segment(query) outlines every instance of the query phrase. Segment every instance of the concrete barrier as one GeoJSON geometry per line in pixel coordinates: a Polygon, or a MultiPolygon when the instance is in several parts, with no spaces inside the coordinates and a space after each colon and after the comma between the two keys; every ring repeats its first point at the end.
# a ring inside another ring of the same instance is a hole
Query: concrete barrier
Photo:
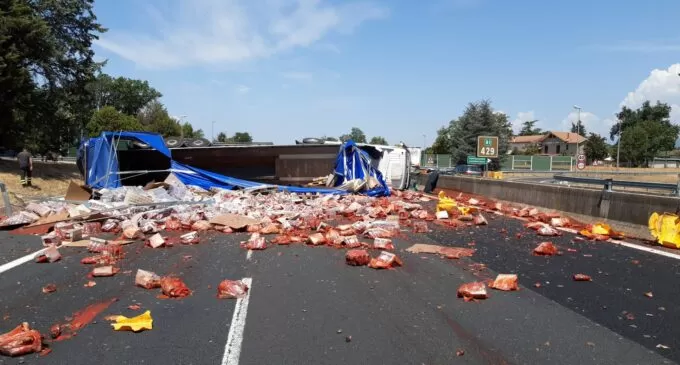
{"type": "MultiPolygon", "coordinates": [[[[680,206],[680,198],[620,192],[608,192],[548,184],[536,184],[475,178],[451,176],[440,176],[437,184],[437,188],[453,190],[487,197],[499,200],[513,202],[591,217],[597,217],[609,220],[641,226],[647,226],[649,217],[653,212],[666,212],[675,213],[680,206]]],[[[421,185],[426,180],[427,175],[421,177],[421,185]]]]}

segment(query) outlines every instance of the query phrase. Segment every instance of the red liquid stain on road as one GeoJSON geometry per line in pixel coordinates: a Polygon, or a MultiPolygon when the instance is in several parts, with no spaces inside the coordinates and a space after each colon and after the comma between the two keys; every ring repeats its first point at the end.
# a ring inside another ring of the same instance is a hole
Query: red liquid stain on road
{"type": "Polygon", "coordinates": [[[69,339],[76,335],[77,331],[83,328],[90,323],[113,303],[119,300],[117,299],[118,298],[113,298],[104,302],[92,304],[86,307],[82,310],[74,313],[72,320],[68,324],[64,326],[68,333],[62,333],[53,341],[57,342],[69,339]]]}

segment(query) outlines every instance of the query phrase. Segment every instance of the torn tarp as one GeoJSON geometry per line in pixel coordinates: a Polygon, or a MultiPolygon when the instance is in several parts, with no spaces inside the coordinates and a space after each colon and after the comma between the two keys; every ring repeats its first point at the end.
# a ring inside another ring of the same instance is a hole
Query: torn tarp
{"type": "Polygon", "coordinates": [[[334,172],[334,186],[337,187],[351,185],[354,192],[363,193],[369,196],[377,197],[390,195],[390,190],[381,172],[371,164],[371,158],[368,153],[357,146],[354,141],[350,140],[343,144],[337,157],[334,172]]]}

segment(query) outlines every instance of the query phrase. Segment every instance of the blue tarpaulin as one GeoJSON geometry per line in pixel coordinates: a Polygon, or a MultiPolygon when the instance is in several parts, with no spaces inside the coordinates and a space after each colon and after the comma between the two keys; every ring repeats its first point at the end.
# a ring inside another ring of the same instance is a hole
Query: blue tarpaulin
{"type": "Polygon", "coordinates": [[[170,151],[165,145],[161,136],[155,133],[139,132],[103,132],[100,136],[82,141],[78,154],[79,158],[83,158],[86,167],[84,172],[86,185],[96,189],[121,187],[121,183],[118,174],[119,168],[116,147],[116,139],[134,139],[146,144],[169,158],[171,157],[170,151]]]}
{"type": "MultiPolygon", "coordinates": [[[[78,152],[78,158],[82,160],[85,167],[85,184],[95,189],[110,188],[116,188],[122,186],[119,174],[119,167],[116,148],[116,139],[132,139],[137,140],[160,152],[171,160],[171,168],[169,172],[173,172],[183,184],[196,186],[206,189],[217,187],[226,189],[263,187],[269,185],[226,176],[187,165],[172,160],[170,151],[165,145],[161,136],[155,133],[141,132],[103,132],[100,137],[91,138],[82,141],[78,152]]],[[[298,187],[271,185],[281,191],[287,191],[296,193],[345,194],[348,192],[332,188],[318,187],[298,187]]]]}
{"type": "Polygon", "coordinates": [[[343,144],[337,157],[334,172],[336,177],[335,182],[336,187],[341,185],[349,181],[357,179],[367,182],[369,177],[375,178],[378,182],[378,186],[361,192],[369,196],[390,196],[390,190],[381,172],[376,168],[371,165],[371,158],[367,152],[363,150],[353,141],[349,140],[343,144]]]}

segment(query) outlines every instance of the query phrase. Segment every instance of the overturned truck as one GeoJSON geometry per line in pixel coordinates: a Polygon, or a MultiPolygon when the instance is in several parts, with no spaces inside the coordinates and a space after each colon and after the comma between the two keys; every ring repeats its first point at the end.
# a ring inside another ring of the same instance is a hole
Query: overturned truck
{"type": "Polygon", "coordinates": [[[358,144],[351,141],[341,144],[262,146],[225,146],[178,148],[169,148],[159,134],[144,132],[103,132],[100,136],[82,141],[79,150],[77,162],[86,184],[95,189],[119,187],[125,185],[136,186],[163,181],[172,173],[186,184],[208,189],[212,187],[231,188],[255,188],[265,186],[277,186],[281,190],[303,192],[334,193],[338,191],[355,191],[375,195],[389,195],[389,189],[407,189],[410,179],[410,154],[407,148],[358,144]],[[305,186],[315,180],[319,186],[305,186]]]}

